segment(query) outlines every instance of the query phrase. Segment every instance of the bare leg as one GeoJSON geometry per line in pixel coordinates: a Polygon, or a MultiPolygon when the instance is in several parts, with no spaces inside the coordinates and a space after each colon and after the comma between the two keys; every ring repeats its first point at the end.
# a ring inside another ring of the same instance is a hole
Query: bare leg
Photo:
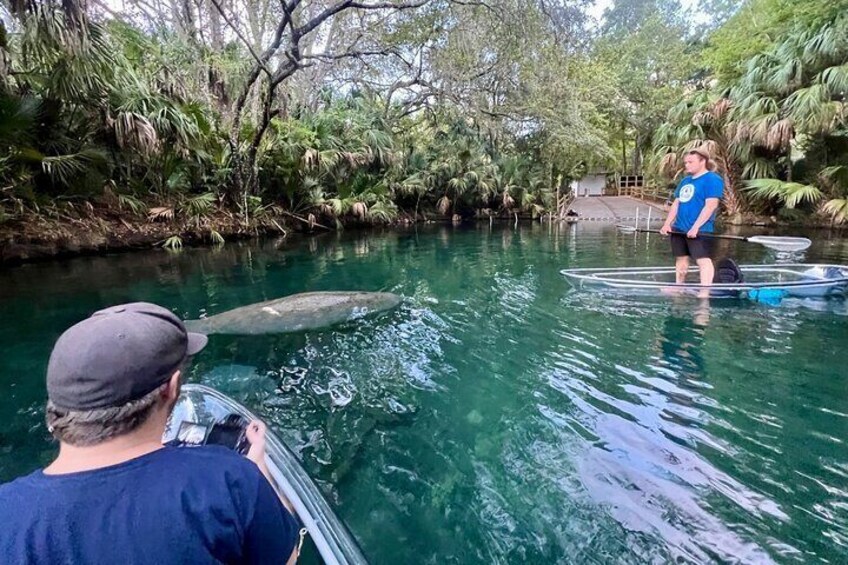
{"type": "MultiPolygon", "coordinates": [[[[700,272],[700,284],[702,287],[711,286],[713,283],[715,271],[713,263],[710,258],[702,258],[697,260],[697,264],[700,272]]],[[[703,289],[699,292],[699,296],[705,297],[709,295],[709,290],[703,289]]]]}
{"type": "Polygon", "coordinates": [[[713,283],[715,272],[713,263],[710,258],[704,258],[696,260],[700,271],[700,284],[703,286],[711,286],[713,283]]]}
{"type": "Polygon", "coordinates": [[[710,319],[710,302],[709,298],[701,297],[698,308],[695,309],[693,320],[694,324],[705,328],[708,324],[710,319]]]}
{"type": "Polygon", "coordinates": [[[689,256],[681,256],[676,258],[675,270],[676,274],[676,283],[681,284],[685,283],[686,276],[689,268],[689,256]]]}

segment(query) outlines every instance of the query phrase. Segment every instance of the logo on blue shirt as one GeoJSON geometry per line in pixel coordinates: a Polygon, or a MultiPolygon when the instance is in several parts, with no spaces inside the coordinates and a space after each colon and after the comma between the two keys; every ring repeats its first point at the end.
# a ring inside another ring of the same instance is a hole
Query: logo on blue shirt
{"type": "Polygon", "coordinates": [[[680,194],[679,198],[682,204],[690,201],[694,195],[695,191],[695,188],[693,184],[687,184],[682,186],[680,190],[680,194]]]}

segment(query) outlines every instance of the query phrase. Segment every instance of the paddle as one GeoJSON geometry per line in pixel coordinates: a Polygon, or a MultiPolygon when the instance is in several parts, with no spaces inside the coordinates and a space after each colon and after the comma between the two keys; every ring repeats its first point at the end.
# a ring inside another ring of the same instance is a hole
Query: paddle
{"type": "MultiPolygon", "coordinates": [[[[749,236],[751,237],[725,234],[703,233],[699,233],[699,236],[721,239],[726,239],[742,241],[758,244],[774,250],[789,252],[806,250],[812,244],[810,239],[799,237],[767,236],[749,236]]],[[[627,225],[620,224],[616,227],[625,232],[662,233],[658,230],[643,228],[639,228],[627,225]]],[[[685,236],[686,234],[682,232],[673,231],[672,233],[685,236]]]]}

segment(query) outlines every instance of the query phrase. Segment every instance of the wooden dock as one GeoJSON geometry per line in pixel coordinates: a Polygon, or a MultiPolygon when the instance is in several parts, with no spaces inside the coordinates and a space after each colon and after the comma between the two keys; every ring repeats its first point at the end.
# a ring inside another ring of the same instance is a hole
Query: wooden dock
{"type": "Polygon", "coordinates": [[[568,220],[612,222],[620,223],[633,222],[638,218],[642,222],[646,221],[650,213],[651,221],[662,222],[667,214],[667,210],[660,204],[625,196],[591,196],[589,197],[577,197],[571,201],[569,208],[578,214],[575,218],[570,216],[568,220]]]}

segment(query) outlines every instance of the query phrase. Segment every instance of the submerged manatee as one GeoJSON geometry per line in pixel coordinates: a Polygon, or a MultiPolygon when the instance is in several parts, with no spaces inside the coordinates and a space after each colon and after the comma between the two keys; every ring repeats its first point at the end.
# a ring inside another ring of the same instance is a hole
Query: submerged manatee
{"type": "Polygon", "coordinates": [[[372,292],[337,292],[315,292],[298,294],[241,307],[202,319],[185,321],[186,326],[190,331],[208,334],[243,334],[248,335],[282,333],[321,328],[374,313],[392,309],[400,305],[401,297],[392,293],[372,292]]]}

